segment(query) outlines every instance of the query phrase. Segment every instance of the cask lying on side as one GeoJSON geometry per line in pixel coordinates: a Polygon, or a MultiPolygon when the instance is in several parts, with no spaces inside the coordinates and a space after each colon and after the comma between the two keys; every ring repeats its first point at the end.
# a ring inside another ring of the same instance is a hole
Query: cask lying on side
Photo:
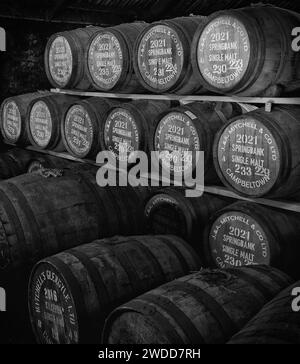
{"type": "Polygon", "coordinates": [[[160,159],[163,168],[170,169],[174,174],[195,169],[196,162],[195,158],[186,158],[185,152],[195,153],[200,151],[204,152],[204,170],[206,182],[215,182],[217,178],[213,162],[213,145],[215,136],[217,133],[228,120],[242,113],[242,109],[238,104],[232,103],[195,102],[190,104],[176,108],[171,109],[162,114],[155,130],[153,140],[154,150],[162,154],[160,159]]]}
{"type": "Polygon", "coordinates": [[[89,26],[91,27],[81,28],[69,31],[54,34],[50,38],[46,46],[45,55],[45,67],[47,76],[50,83],[57,88],[64,88],[86,90],[91,89],[91,83],[87,76],[86,53],[89,42],[94,33],[101,29],[101,28],[89,26]]]}
{"type": "Polygon", "coordinates": [[[272,298],[292,282],[289,277],[277,270],[262,266],[224,270],[204,270],[168,283],[137,298],[117,308],[110,316],[106,322],[103,334],[103,343],[108,344],[197,344],[225,344],[231,336],[237,332],[272,298]]]}
{"type": "Polygon", "coordinates": [[[28,109],[26,122],[27,132],[30,142],[33,146],[43,150],[45,149],[52,150],[59,152],[65,150],[62,139],[61,130],[61,123],[63,115],[70,104],[77,101],[78,97],[54,94],[39,98],[32,101],[28,109]]]}
{"type": "Polygon", "coordinates": [[[292,47],[293,38],[291,37],[293,29],[299,26],[300,15],[289,10],[264,5],[232,10],[220,11],[210,16],[204,24],[199,27],[195,35],[192,48],[192,61],[194,69],[198,76],[198,82],[212,92],[245,96],[276,96],[296,90],[300,88],[300,60],[298,54],[292,47]]]}
{"type": "Polygon", "coordinates": [[[190,17],[178,18],[155,23],[146,28],[141,34],[136,43],[135,49],[134,68],[139,81],[145,88],[151,92],[158,93],[166,93],[189,94],[205,92],[202,86],[195,77],[190,60],[190,49],[193,37],[198,26],[203,22],[205,18],[200,16],[192,16],[190,17]]]}
{"type": "Polygon", "coordinates": [[[207,266],[223,268],[257,264],[261,264],[270,265],[278,268],[296,278],[300,278],[300,270],[299,266],[300,252],[299,242],[300,232],[300,218],[299,214],[285,211],[280,211],[258,205],[254,203],[242,202],[238,202],[225,208],[214,215],[208,225],[203,239],[204,249],[203,257],[205,257],[207,266]]]}
{"type": "Polygon", "coordinates": [[[147,153],[152,150],[151,136],[153,135],[153,131],[157,122],[158,117],[172,106],[169,101],[153,101],[142,100],[138,101],[134,101],[130,103],[126,103],[112,108],[107,117],[104,130],[104,144],[103,149],[113,152],[119,160],[121,152],[123,159],[127,159],[130,154],[135,151],[142,151],[147,153]]]}
{"type": "Polygon", "coordinates": [[[300,301],[299,297],[300,291],[300,281],[286,289],[278,295],[259,312],[247,325],[228,342],[230,344],[267,344],[271,345],[280,344],[300,344],[300,301]]]}
{"type": "Polygon", "coordinates": [[[214,157],[216,169],[222,182],[236,193],[249,197],[258,197],[267,196],[272,198],[293,196],[299,192],[300,172],[300,106],[277,106],[269,113],[262,109],[257,110],[232,119],[228,124],[224,126],[216,138],[214,149],[214,157]]]}
{"type": "Polygon", "coordinates": [[[0,220],[1,224],[0,265],[0,271],[1,283],[5,282],[3,276],[7,274],[8,283],[13,272],[28,271],[38,260],[72,247],[101,238],[113,236],[119,234],[127,236],[144,232],[143,209],[144,202],[148,195],[148,189],[144,188],[120,187],[112,187],[102,188],[97,185],[94,170],[82,172],[64,171],[63,176],[55,178],[44,178],[35,174],[23,175],[0,183],[0,220]]]}
{"type": "Polygon", "coordinates": [[[229,204],[231,200],[207,194],[205,194],[201,197],[197,198],[186,198],[184,190],[165,188],[156,192],[147,203],[145,207],[145,212],[146,222],[150,233],[155,234],[171,234],[182,237],[186,241],[193,245],[196,250],[200,249],[200,245],[202,245],[202,237],[203,231],[211,216],[229,204]]]}
{"type": "Polygon", "coordinates": [[[68,107],[63,117],[61,130],[63,138],[64,145],[67,151],[74,156],[80,158],[93,158],[99,153],[103,145],[104,126],[108,112],[114,104],[113,101],[106,99],[101,99],[97,97],[94,97],[83,100],[79,100],[68,107]]]}
{"type": "Polygon", "coordinates": [[[34,93],[25,94],[8,98],[4,100],[1,106],[0,127],[1,133],[5,141],[9,143],[18,145],[22,146],[26,146],[30,144],[30,142],[27,134],[26,123],[26,117],[29,105],[33,100],[50,94],[49,92],[36,92],[34,93]]]}
{"type": "Polygon", "coordinates": [[[137,236],[127,238],[119,237],[96,241],[91,244],[81,246],[46,259],[38,263],[33,270],[29,286],[29,306],[32,325],[38,343],[58,343],[62,344],[71,343],[75,344],[82,343],[101,343],[101,334],[105,319],[114,308],[134,297],[160,285],[200,268],[196,254],[179,238],[172,236],[137,236]]]}
{"type": "Polygon", "coordinates": [[[92,37],[88,48],[87,63],[88,75],[95,89],[104,92],[141,92],[145,90],[139,83],[134,72],[133,65],[133,61],[135,57],[134,52],[134,45],[137,38],[143,30],[147,27],[147,23],[138,22],[128,24],[123,24],[113,27],[100,30],[92,37]]]}

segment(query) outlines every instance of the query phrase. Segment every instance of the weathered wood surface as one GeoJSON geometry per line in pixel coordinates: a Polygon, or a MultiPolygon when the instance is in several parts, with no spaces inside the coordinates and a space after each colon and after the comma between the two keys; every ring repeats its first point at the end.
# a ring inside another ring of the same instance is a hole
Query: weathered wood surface
{"type": "Polygon", "coordinates": [[[224,344],[250,320],[265,304],[283,289],[290,285],[292,280],[279,271],[263,266],[226,270],[206,270],[187,276],[166,284],[139,297],[117,308],[109,317],[104,328],[103,339],[104,344],[192,344],[196,345],[203,344],[224,344]]]}
{"type": "Polygon", "coordinates": [[[178,237],[166,236],[141,236],[125,238],[120,237],[102,240],[76,248],[46,259],[36,265],[33,271],[29,288],[29,305],[32,325],[38,342],[43,343],[78,343],[99,344],[105,319],[114,308],[132,298],[164,283],[200,268],[198,258],[191,248],[178,237]]]}

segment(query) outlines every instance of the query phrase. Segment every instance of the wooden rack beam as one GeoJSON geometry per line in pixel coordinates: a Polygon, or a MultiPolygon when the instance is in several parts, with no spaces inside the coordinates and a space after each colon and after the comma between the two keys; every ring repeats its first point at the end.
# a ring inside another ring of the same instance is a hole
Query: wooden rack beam
{"type": "MultiPolygon", "coordinates": [[[[295,202],[276,200],[271,200],[262,198],[252,199],[240,196],[236,194],[224,187],[218,186],[205,186],[204,190],[207,193],[227,197],[234,199],[257,203],[266,206],[283,210],[300,213],[300,202],[295,202]]],[[[102,165],[98,164],[93,160],[89,160],[76,158],[66,153],[61,153],[50,151],[40,150],[31,146],[25,148],[25,149],[45,154],[47,154],[56,157],[66,159],[71,161],[76,162],[92,165],[100,168],[102,165]]],[[[150,180],[149,176],[144,176],[145,179],[150,180]]],[[[201,191],[202,186],[197,186],[201,191]]],[[[158,177],[155,181],[159,181],[158,177]]]]}

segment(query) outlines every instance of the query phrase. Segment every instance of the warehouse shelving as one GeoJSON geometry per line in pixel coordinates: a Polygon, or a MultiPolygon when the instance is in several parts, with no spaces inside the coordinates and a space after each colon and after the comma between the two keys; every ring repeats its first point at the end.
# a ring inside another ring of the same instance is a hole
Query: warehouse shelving
{"type": "MultiPolygon", "coordinates": [[[[246,97],[208,96],[189,96],[167,95],[141,94],[128,94],[108,93],[94,92],[76,91],[56,89],[51,89],[51,92],[59,94],[74,95],[85,97],[96,97],[133,100],[165,100],[178,101],[182,103],[187,103],[195,101],[233,102],[244,104],[265,104],[267,109],[271,109],[273,104],[300,105],[300,98],[264,98],[254,97],[256,98],[246,97]]],[[[252,199],[238,195],[227,188],[222,186],[204,186],[204,192],[234,199],[248,201],[275,208],[300,213],[300,202],[292,201],[273,200],[262,198],[258,198],[252,199]]],[[[44,154],[46,154],[72,161],[87,164],[98,167],[102,167],[98,164],[93,160],[75,158],[69,154],[45,150],[41,150],[37,148],[30,146],[25,148],[26,149],[44,154]]],[[[149,180],[149,175],[143,175],[142,178],[149,180]]],[[[198,185],[196,189],[203,190],[203,186],[198,185]]],[[[159,177],[155,180],[159,181],[159,177]]]]}
{"type": "MultiPolygon", "coordinates": [[[[210,194],[217,195],[234,199],[247,201],[249,202],[253,202],[270,207],[300,213],[300,202],[273,200],[262,198],[253,199],[244,197],[236,194],[225,187],[221,186],[205,186],[204,189],[205,192],[210,194]]],[[[62,153],[51,151],[45,150],[41,150],[31,146],[25,148],[25,149],[37,152],[72,161],[86,164],[100,168],[103,165],[95,163],[95,161],[87,159],[80,159],[72,156],[66,153],[62,153]]],[[[149,181],[149,175],[143,175],[140,177],[149,181]]],[[[203,186],[199,185],[195,187],[199,190],[203,190],[203,186]]],[[[155,181],[159,181],[158,177],[155,181]]],[[[156,178],[150,177],[154,180],[156,178]]]]}

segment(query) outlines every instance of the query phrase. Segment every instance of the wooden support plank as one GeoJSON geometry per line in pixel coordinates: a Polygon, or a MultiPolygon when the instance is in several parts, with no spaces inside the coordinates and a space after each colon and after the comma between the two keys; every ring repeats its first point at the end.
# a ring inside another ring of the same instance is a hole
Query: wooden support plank
{"type": "MultiPolygon", "coordinates": [[[[260,204],[265,206],[279,209],[293,212],[300,213],[300,202],[294,202],[278,200],[272,200],[261,198],[255,199],[251,199],[244,197],[240,196],[236,194],[224,187],[220,186],[205,186],[204,191],[207,193],[220,196],[227,197],[237,200],[241,200],[255,203],[260,204]]],[[[97,163],[93,160],[89,160],[76,158],[66,153],[61,153],[50,151],[40,150],[31,146],[24,148],[29,150],[44,154],[47,154],[52,156],[69,160],[75,162],[92,165],[100,168],[102,165],[97,163]]],[[[149,175],[142,175],[141,178],[148,181],[153,180],[160,181],[159,177],[155,178],[155,176],[150,177],[149,175]]],[[[203,187],[199,185],[195,187],[199,190],[203,190],[203,187]]],[[[121,173],[128,173],[125,171],[121,171],[121,173]]],[[[110,168],[113,169],[113,167],[110,168]]]]}

